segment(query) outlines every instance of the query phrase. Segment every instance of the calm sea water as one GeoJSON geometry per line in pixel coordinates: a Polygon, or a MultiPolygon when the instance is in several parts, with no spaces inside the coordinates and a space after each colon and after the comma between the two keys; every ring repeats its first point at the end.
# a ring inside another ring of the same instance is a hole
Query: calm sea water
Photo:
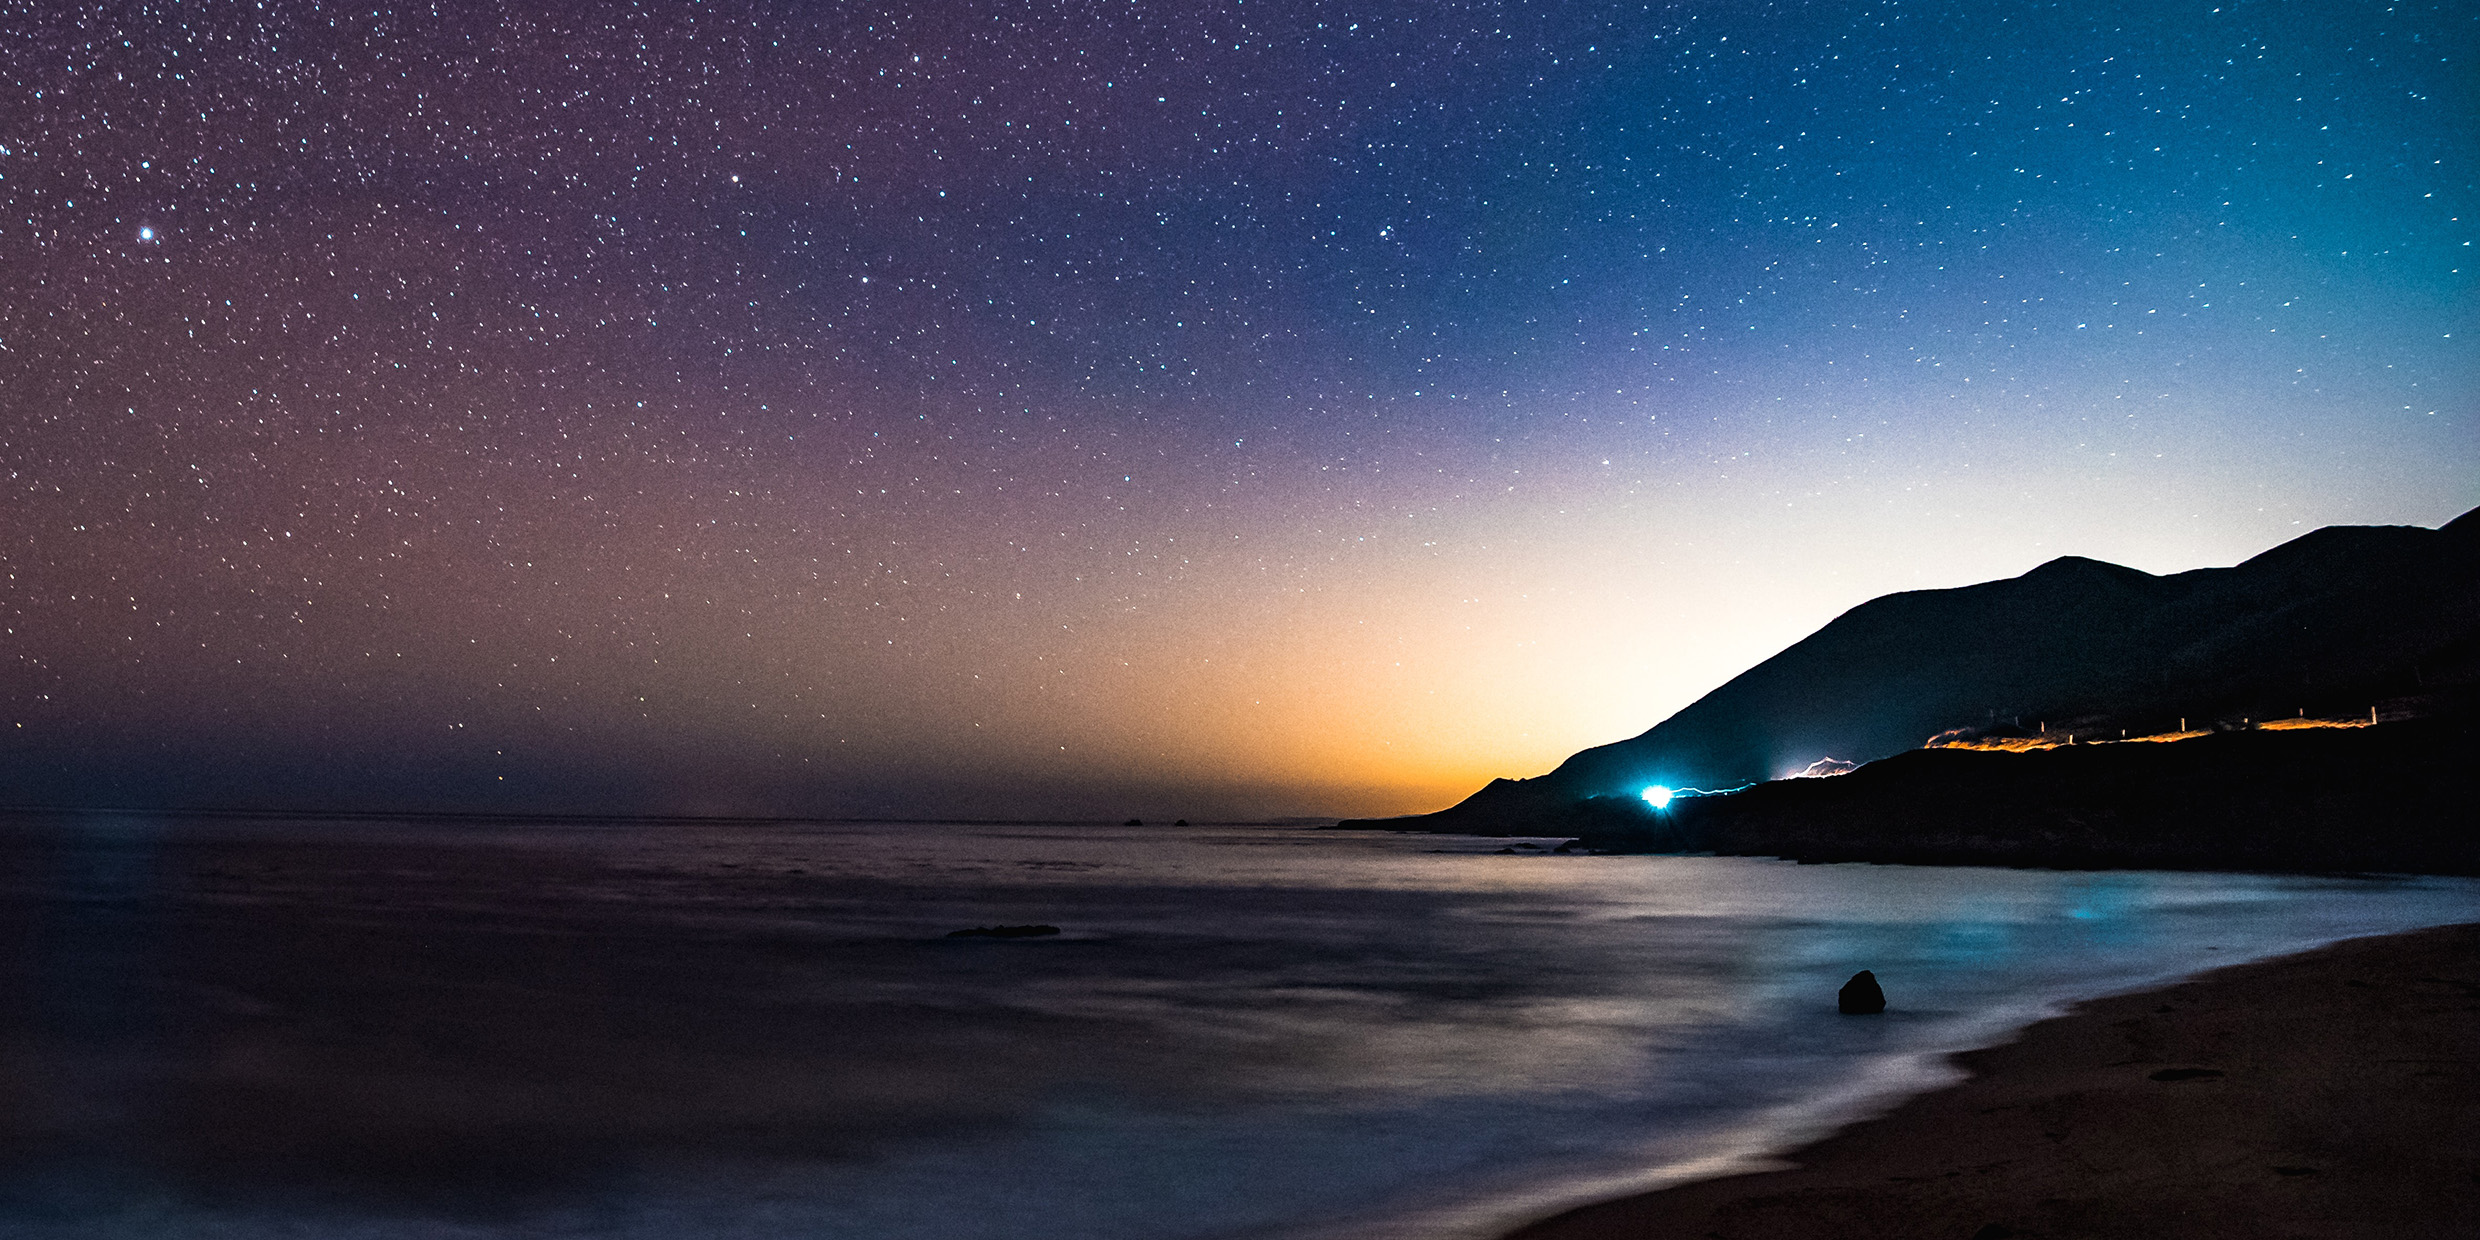
{"type": "Polygon", "coordinates": [[[844,1237],[901,1240],[1085,1237],[1481,1237],[1568,1204],[1737,1167],[1949,1077],[1940,1053],[1990,1042],[2070,1001],[2354,935],[2480,918],[2480,883],[1798,865],[1749,859],[1500,855],[1504,841],[1251,827],[201,821],[87,816],[0,822],[0,1234],[29,1237],[844,1237]],[[1837,1016],[1834,990],[1860,967],[1878,973],[1893,1007],[1878,1019],[1837,1016]],[[953,928],[1056,924],[1055,938],[953,941],[953,928]]]}

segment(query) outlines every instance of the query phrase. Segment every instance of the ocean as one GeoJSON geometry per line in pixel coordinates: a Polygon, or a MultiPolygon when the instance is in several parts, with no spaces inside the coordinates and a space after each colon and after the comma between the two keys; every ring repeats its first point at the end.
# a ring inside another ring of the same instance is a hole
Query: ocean
{"type": "Polygon", "coordinates": [[[2480,884],[2471,880],[1803,865],[1743,858],[1551,855],[1549,843],[1258,826],[411,820],[17,814],[0,819],[0,1234],[46,1240],[163,1237],[829,1237],[859,1240],[1479,1238],[1579,1202],[1742,1167],[1951,1077],[1943,1053],[1991,1042],[2074,1001],[2342,938],[2480,918],[2480,884]],[[1838,1016],[1836,988],[1866,967],[1891,1000],[1882,1017],[1838,1016]],[[1061,932],[1027,939],[949,938],[955,929],[1041,923],[1061,932]]]}

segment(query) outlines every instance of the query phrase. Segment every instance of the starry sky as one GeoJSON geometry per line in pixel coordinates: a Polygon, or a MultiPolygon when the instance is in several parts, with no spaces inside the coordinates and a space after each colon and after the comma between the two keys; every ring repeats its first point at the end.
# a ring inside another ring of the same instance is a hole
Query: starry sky
{"type": "Polygon", "coordinates": [[[1640,730],[1863,599],[2010,575],[2071,552],[2164,572],[2235,561],[2323,523],[2441,523],[2480,501],[2473,297],[2478,11],[2463,3],[1859,3],[825,2],[66,4],[13,0],[0,19],[0,802],[748,813],[1145,817],[1415,812],[1640,730]]]}

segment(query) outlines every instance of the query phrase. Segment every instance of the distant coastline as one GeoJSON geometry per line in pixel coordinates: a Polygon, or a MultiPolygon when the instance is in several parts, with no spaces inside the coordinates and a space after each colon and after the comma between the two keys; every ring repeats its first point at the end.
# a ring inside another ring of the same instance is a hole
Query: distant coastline
{"type": "MultiPolygon", "coordinates": [[[[166,818],[288,821],[512,823],[576,824],[600,823],[706,825],[854,824],[1000,826],[1124,826],[1117,818],[999,818],[907,817],[884,815],[796,815],[601,813],[340,808],[29,804],[0,806],[0,815],[113,817],[140,816],[166,818]]],[[[1171,823],[1139,823],[1144,826],[1321,826],[1333,820],[1323,818],[1287,817],[1228,821],[1209,819],[1171,823]]]]}

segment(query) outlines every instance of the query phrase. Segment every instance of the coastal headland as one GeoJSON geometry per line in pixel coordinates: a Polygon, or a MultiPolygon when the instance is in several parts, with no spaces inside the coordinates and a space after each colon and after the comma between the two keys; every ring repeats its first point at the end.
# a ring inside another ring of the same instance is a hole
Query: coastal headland
{"type": "Polygon", "coordinates": [[[1717,1179],[1577,1209],[1517,1231],[1508,1240],[1593,1240],[1950,1237],[1960,1240],[2086,1238],[2441,1237],[2466,1235],[2480,1211],[2480,924],[2334,943],[2313,952],[2216,971],[2164,989],[2098,1000],[2026,1029],[2018,1040],[1957,1057],[1971,1077],[1786,1156],[1787,1168],[1717,1179]]]}
{"type": "MultiPolygon", "coordinates": [[[[2176,757],[2052,760],[2029,767],[1954,755],[1920,760],[1924,745],[2026,748],[2142,737],[2261,731],[2269,721],[2398,721],[2480,717],[2480,511],[2439,527],[2325,527],[2231,567],[2163,575],[2067,556],[2012,579],[1886,595],[1862,604],[1634,737],[1579,752],[1540,777],[1496,780],[1450,808],[1403,818],[1347,821],[1343,826],[1488,835],[1580,835],[1608,827],[1610,809],[1652,790],[1737,789],[1900,758],[1915,775],[1928,763],[1969,783],[1991,772],[2150,764],[2164,770],[2199,761],[2196,740],[2163,747],[2176,757]]],[[[2318,785],[2314,802],[2338,808],[2359,790],[2340,768],[2318,785]]],[[[2358,806],[2390,813],[2384,788],[2358,806]]],[[[2357,742],[2339,739],[2327,747],[2347,756],[2357,742]]],[[[2469,765],[2458,753],[2446,770],[2469,765]]]]}

